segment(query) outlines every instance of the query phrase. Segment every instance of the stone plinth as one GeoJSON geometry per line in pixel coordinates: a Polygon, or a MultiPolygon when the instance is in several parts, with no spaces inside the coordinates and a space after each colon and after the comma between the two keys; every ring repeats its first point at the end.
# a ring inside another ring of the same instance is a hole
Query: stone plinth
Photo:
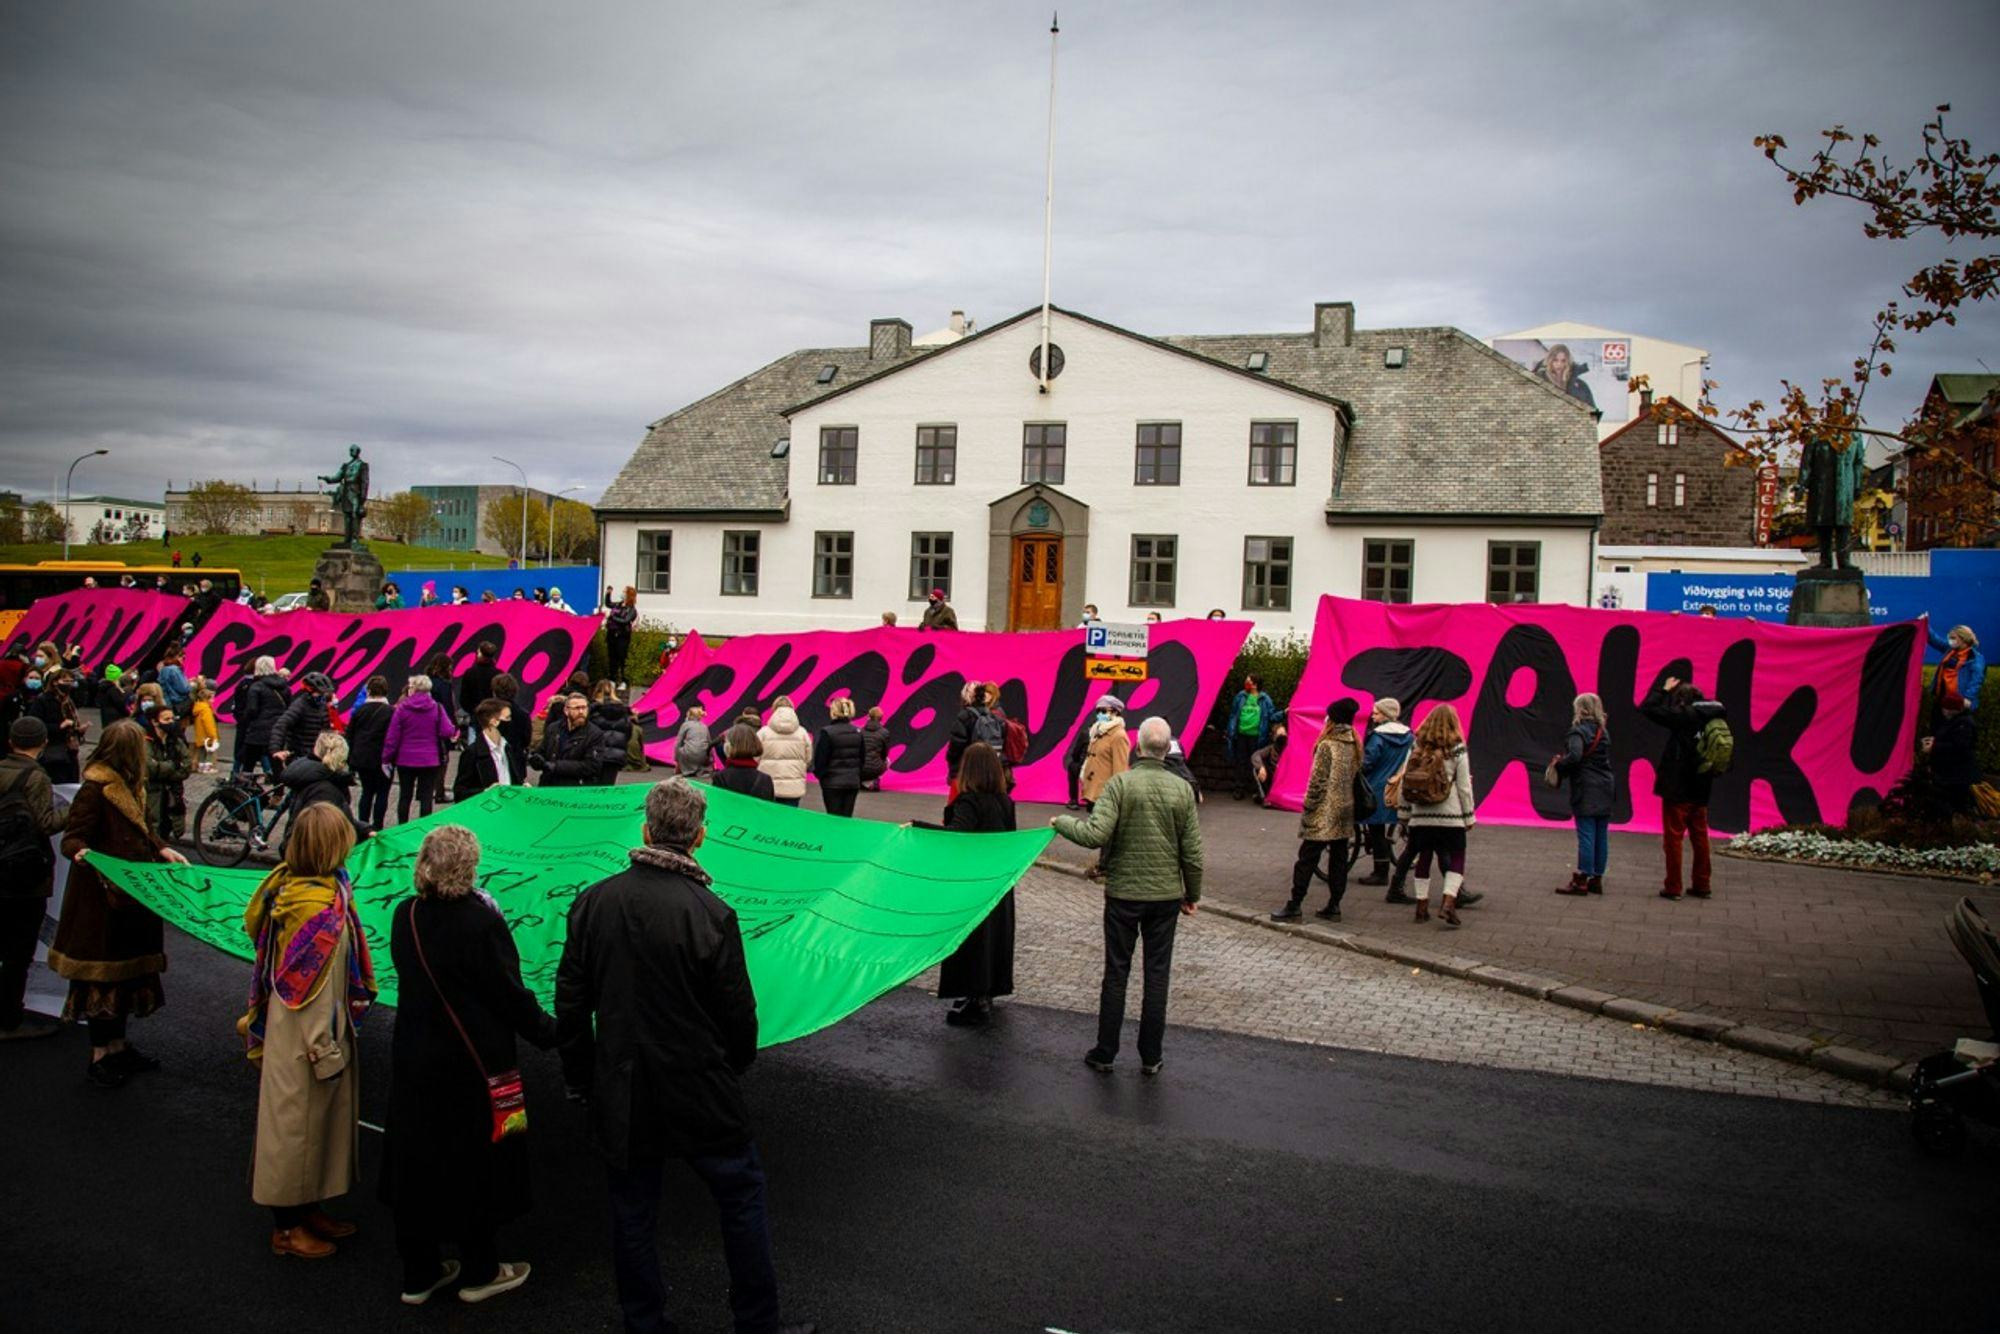
{"type": "Polygon", "coordinates": [[[314,569],[314,577],[320,581],[331,598],[333,610],[337,612],[360,612],[372,610],[385,580],[385,568],[365,546],[357,544],[354,548],[331,548],[322,553],[314,569]]]}
{"type": "Polygon", "coordinates": [[[1830,569],[1814,566],[1801,571],[1797,577],[1787,620],[1790,625],[1817,627],[1860,627],[1872,624],[1869,601],[1862,570],[1851,568],[1830,569]]]}

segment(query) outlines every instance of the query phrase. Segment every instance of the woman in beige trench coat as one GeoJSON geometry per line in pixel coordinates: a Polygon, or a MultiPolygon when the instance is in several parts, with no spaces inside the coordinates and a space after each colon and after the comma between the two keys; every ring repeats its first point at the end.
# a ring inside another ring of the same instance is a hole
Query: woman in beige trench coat
{"type": "Polygon", "coordinates": [[[353,1026],[375,995],[372,962],[353,907],[352,890],[342,868],[355,839],[351,822],[333,805],[315,805],[296,816],[282,862],[254,893],[245,916],[245,929],[258,943],[249,1008],[238,1026],[246,1039],[249,1059],[260,1066],[259,1102],[252,1184],[252,1199],[273,1209],[272,1252],[312,1260],[333,1254],[335,1241],[355,1233],[355,1225],[328,1217],[321,1204],[352,1189],[358,1166],[359,1054],[353,1026]]]}

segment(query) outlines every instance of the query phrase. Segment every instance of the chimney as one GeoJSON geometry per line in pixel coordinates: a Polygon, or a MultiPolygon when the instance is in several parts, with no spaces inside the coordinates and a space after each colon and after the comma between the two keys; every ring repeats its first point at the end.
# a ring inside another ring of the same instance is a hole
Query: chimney
{"type": "Polygon", "coordinates": [[[1315,304],[1314,329],[1314,347],[1351,346],[1354,327],[1354,307],[1352,302],[1324,302],[1315,304]]]}
{"type": "Polygon", "coordinates": [[[1642,417],[1651,416],[1653,404],[1653,390],[1649,387],[1641,389],[1639,396],[1641,413],[1642,417]]]}
{"type": "Polygon", "coordinates": [[[873,320],[870,325],[869,358],[870,362],[883,362],[895,360],[909,354],[912,340],[912,327],[906,320],[890,318],[873,320]]]}
{"type": "Polygon", "coordinates": [[[967,321],[963,310],[952,310],[948,326],[953,335],[963,336],[967,331],[967,321]]]}

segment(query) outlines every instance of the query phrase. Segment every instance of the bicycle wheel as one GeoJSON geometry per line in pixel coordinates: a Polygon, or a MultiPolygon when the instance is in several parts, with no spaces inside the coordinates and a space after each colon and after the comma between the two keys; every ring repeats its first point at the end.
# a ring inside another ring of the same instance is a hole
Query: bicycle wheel
{"type": "Polygon", "coordinates": [[[242,864],[250,851],[252,835],[258,828],[260,810],[256,796],[238,789],[224,787],[214,790],[198,807],[194,823],[194,841],[199,858],[209,866],[232,867],[242,864]]]}

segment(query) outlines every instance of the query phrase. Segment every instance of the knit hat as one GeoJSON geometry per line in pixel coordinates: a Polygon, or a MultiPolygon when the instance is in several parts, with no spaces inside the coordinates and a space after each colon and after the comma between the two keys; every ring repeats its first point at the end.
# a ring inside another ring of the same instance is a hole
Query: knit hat
{"type": "Polygon", "coordinates": [[[930,599],[940,601],[944,600],[946,596],[944,591],[940,588],[934,588],[929,595],[930,599]]]}
{"type": "Polygon", "coordinates": [[[13,722],[9,730],[9,740],[12,747],[21,750],[27,750],[46,745],[49,735],[45,725],[38,717],[22,716],[13,722]]]}
{"type": "Polygon", "coordinates": [[[115,663],[104,668],[102,675],[106,681],[116,683],[121,679],[124,673],[122,668],[115,663]]]}
{"type": "Polygon", "coordinates": [[[1328,721],[1335,724],[1351,724],[1359,711],[1358,702],[1352,698],[1343,698],[1332,703],[1327,710],[1328,721]]]}
{"type": "Polygon", "coordinates": [[[1099,710],[1108,708],[1120,713],[1124,711],[1124,702],[1113,694],[1106,693],[1096,701],[1094,708],[1099,710]]]}

